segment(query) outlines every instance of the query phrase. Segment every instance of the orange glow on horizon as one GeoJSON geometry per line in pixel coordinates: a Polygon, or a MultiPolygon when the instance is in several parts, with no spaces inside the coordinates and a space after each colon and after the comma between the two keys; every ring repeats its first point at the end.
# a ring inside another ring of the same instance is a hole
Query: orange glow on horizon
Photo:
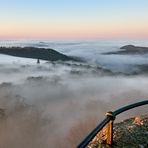
{"type": "Polygon", "coordinates": [[[119,24],[108,24],[106,23],[105,25],[101,24],[93,24],[95,25],[89,24],[68,24],[64,23],[66,24],[59,24],[54,25],[54,24],[47,25],[43,25],[39,24],[40,25],[31,24],[27,25],[17,24],[6,25],[2,24],[0,28],[0,38],[39,38],[62,39],[95,39],[104,38],[102,39],[109,38],[148,38],[148,25],[146,24],[142,26],[138,25],[133,26],[132,24],[123,25],[119,24]]]}

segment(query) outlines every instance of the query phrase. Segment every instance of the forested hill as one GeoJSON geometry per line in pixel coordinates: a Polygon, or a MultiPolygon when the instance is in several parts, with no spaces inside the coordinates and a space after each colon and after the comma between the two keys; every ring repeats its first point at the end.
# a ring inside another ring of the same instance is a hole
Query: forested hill
{"type": "Polygon", "coordinates": [[[58,52],[52,49],[39,48],[31,47],[0,47],[0,54],[3,54],[19,57],[29,58],[38,59],[50,61],[55,61],[59,60],[64,61],[78,61],[75,58],[71,57],[68,56],[58,52]]]}
{"type": "Polygon", "coordinates": [[[128,45],[121,47],[120,50],[116,51],[114,51],[103,53],[105,55],[115,54],[124,55],[141,55],[148,54],[148,47],[144,47],[131,45],[128,45]]]}

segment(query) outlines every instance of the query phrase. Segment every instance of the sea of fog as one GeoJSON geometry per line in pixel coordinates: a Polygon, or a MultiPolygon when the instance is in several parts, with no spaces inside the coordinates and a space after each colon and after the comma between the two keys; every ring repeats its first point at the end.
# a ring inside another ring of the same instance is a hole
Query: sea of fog
{"type": "MultiPolygon", "coordinates": [[[[20,47],[30,46],[42,48],[52,48],[67,55],[80,57],[85,59],[86,63],[70,62],[61,62],[63,61],[53,62],[41,61],[41,64],[36,64],[36,59],[19,58],[0,54],[0,108],[5,109],[5,113],[7,117],[5,122],[0,124],[2,124],[0,128],[0,147],[13,148],[50,148],[48,147],[57,148],[75,147],[87,134],[93,128],[103,119],[105,112],[116,109],[124,105],[138,101],[140,101],[148,98],[148,79],[146,74],[133,75],[132,72],[137,70],[136,65],[144,65],[148,64],[147,55],[103,55],[100,53],[119,50],[122,45],[132,44],[140,46],[148,46],[147,41],[74,41],[64,41],[14,40],[1,40],[0,45],[9,47],[14,46],[22,46],[20,47]]],[[[120,121],[127,118],[147,113],[146,105],[124,113],[118,117],[116,121],[120,121]]]]}
{"type": "MultiPolygon", "coordinates": [[[[122,72],[127,73],[134,72],[138,69],[135,67],[134,69],[133,65],[137,65],[148,64],[148,55],[142,55],[144,56],[138,55],[103,55],[102,53],[113,51],[119,51],[121,46],[132,44],[132,45],[143,46],[148,46],[148,44],[147,40],[141,40],[143,41],[135,40],[115,40],[107,41],[103,40],[95,41],[58,41],[38,40],[0,40],[0,46],[4,46],[8,47],[15,46],[24,47],[28,46],[42,48],[51,48],[56,50],[62,53],[67,55],[81,57],[87,60],[88,63],[92,64],[96,64],[104,67],[113,71],[122,72]]],[[[32,60],[21,60],[21,58],[15,60],[5,56],[5,57],[1,55],[0,60],[1,63],[5,58],[4,62],[9,62],[15,61],[18,63],[23,61],[32,63],[32,60]]]]}

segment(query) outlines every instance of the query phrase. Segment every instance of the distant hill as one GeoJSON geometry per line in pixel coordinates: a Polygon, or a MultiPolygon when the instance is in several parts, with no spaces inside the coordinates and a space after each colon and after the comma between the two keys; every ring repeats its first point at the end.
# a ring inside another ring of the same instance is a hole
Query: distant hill
{"type": "Polygon", "coordinates": [[[39,48],[31,47],[0,47],[0,54],[4,54],[18,57],[30,58],[34,59],[38,59],[50,61],[55,61],[59,60],[64,61],[78,61],[78,59],[68,56],[67,56],[52,49],[39,48]]]}
{"type": "Polygon", "coordinates": [[[131,45],[128,45],[124,46],[120,48],[122,50],[109,52],[104,53],[102,53],[106,55],[115,54],[120,54],[124,55],[131,54],[148,54],[148,47],[143,47],[131,45]]]}

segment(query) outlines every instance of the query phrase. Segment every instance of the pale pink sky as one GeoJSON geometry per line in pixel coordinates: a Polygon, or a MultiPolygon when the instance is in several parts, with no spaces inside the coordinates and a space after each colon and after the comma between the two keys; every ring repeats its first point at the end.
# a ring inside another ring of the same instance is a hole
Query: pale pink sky
{"type": "Polygon", "coordinates": [[[61,39],[81,39],[120,38],[148,38],[148,10],[147,8],[148,4],[148,0],[109,0],[111,1],[105,0],[102,1],[98,0],[61,0],[37,0],[6,0],[1,2],[0,7],[0,39],[15,38],[38,38],[61,39]]]}

